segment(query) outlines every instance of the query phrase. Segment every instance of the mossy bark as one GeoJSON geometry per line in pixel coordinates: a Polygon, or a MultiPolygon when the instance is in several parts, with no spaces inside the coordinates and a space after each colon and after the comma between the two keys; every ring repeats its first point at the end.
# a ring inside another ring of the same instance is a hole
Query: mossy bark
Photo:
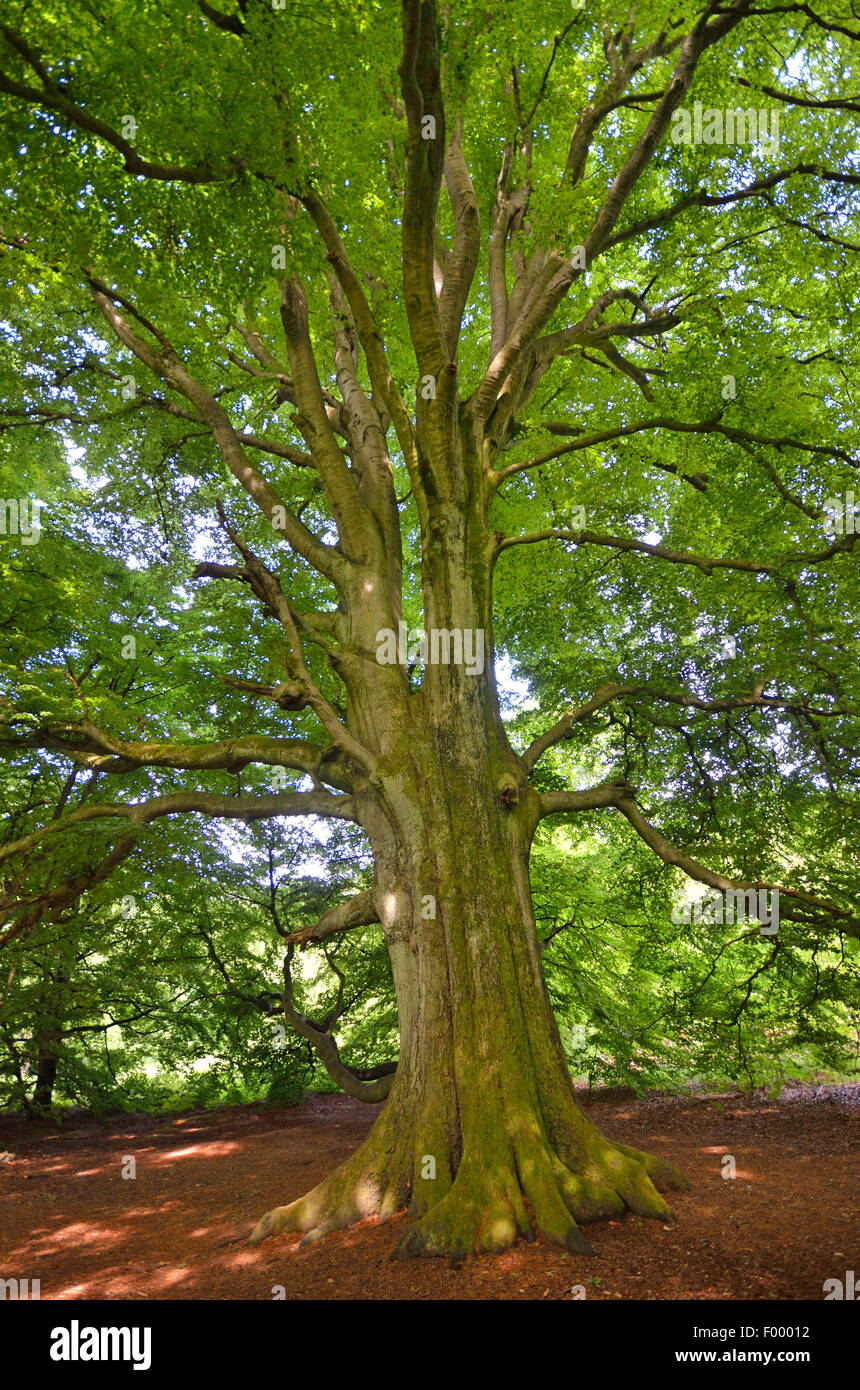
{"type": "Polygon", "coordinates": [[[364,820],[375,852],[377,909],[391,957],[398,1002],[401,1043],[397,1075],[387,1101],[367,1141],[307,1197],[265,1214],[252,1235],[254,1242],[279,1231],[302,1230],[307,1241],[372,1215],[383,1220],[406,1208],[411,1221],[398,1253],[437,1254],[458,1260],[470,1253],[500,1251],[537,1230],[573,1252],[593,1253],[578,1224],[631,1211],[643,1216],[670,1217],[661,1189],[686,1186],[680,1175],[665,1163],[607,1141],[576,1103],[543,977],[528,880],[528,851],[536,819],[533,795],[489,722],[482,721],[467,738],[461,721],[453,744],[441,738],[439,718],[400,753],[397,775],[381,779],[364,820]]]}
{"type": "Polygon", "coordinates": [[[578,1224],[630,1211],[664,1219],[671,1213],[659,1190],[687,1185],[671,1166],[607,1141],[576,1103],[543,977],[529,883],[528,856],[541,805],[522,761],[511,748],[501,719],[493,663],[492,594],[494,538],[488,533],[480,478],[482,445],[464,434],[448,447],[444,411],[433,418],[444,439],[427,426],[425,447],[436,454],[439,491],[430,498],[422,542],[424,627],[482,631],[486,662],[479,672],[462,663],[428,662],[416,690],[402,664],[382,665],[374,657],[377,632],[394,620],[384,567],[357,573],[337,630],[344,653],[337,670],[348,691],[348,728],[375,757],[374,773],[353,778],[353,798],[373,851],[375,904],[391,958],[399,1012],[400,1056],[392,1089],[374,1128],[357,1152],[303,1199],[265,1214],[252,1234],[254,1242],[278,1231],[301,1230],[309,1240],[372,1215],[383,1220],[406,1208],[412,1221],[399,1250],[460,1258],[471,1252],[498,1251],[537,1230],[572,1251],[591,1252],[578,1224]]]}

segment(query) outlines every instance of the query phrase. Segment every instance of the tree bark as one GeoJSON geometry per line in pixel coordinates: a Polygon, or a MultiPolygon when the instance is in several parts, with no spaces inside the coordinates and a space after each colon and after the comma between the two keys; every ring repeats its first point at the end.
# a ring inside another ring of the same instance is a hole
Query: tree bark
{"type": "MultiPolygon", "coordinates": [[[[31,1103],[36,1113],[43,1113],[51,1109],[53,1097],[53,1091],[56,1081],[59,1060],[57,1052],[52,1050],[49,1041],[43,1040],[37,1062],[37,1075],[31,1103]]],[[[58,1033],[56,1041],[60,1041],[58,1033]]]]}
{"type": "Polygon", "coordinates": [[[594,1253],[577,1224],[630,1211],[666,1220],[672,1213],[658,1190],[687,1184],[669,1164],[607,1141],[577,1105],[544,982],[529,883],[529,850],[542,808],[521,760],[509,747],[500,718],[493,671],[487,538],[480,524],[470,525],[467,498],[436,507],[438,545],[424,557],[426,627],[482,628],[488,650],[484,670],[471,675],[464,664],[426,664],[420,690],[409,692],[402,667],[366,662],[361,683],[350,683],[350,729],[378,754],[377,771],[353,784],[357,817],[371,843],[375,865],[373,897],[392,963],[399,1015],[400,1057],[391,1092],[370,1135],[358,1151],[306,1197],[265,1214],[251,1236],[253,1243],[280,1231],[301,1230],[308,1241],[369,1216],[385,1219],[406,1208],[413,1221],[397,1252],[446,1255],[456,1261],[473,1252],[498,1251],[537,1231],[574,1252],[594,1253]]]}
{"type": "Polygon", "coordinates": [[[35,1116],[42,1115],[51,1110],[60,1059],[59,1049],[63,1038],[63,1022],[66,1006],[66,998],[70,977],[68,970],[61,968],[50,976],[40,1010],[40,1024],[34,1040],[37,1057],[35,1083],[30,1103],[30,1113],[35,1116]]]}

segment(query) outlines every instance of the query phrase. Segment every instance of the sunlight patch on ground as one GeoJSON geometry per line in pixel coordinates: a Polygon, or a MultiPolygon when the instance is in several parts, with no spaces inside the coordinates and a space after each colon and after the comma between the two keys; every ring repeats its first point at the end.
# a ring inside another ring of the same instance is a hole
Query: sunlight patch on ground
{"type": "MultiPolygon", "coordinates": [[[[247,1250],[238,1253],[230,1257],[225,1263],[234,1268],[242,1268],[257,1263],[261,1258],[262,1253],[255,1250],[247,1250]]],[[[289,1253],[297,1247],[294,1246],[286,1247],[286,1253],[289,1253]]]]}
{"type": "Polygon", "coordinates": [[[158,1286],[165,1287],[172,1287],[180,1283],[189,1278],[191,1271],[189,1267],[182,1267],[168,1270],[152,1277],[152,1283],[158,1286]]]}
{"type": "Polygon", "coordinates": [[[517,1250],[510,1250],[496,1257],[495,1262],[497,1268],[506,1271],[516,1271],[522,1268],[524,1261],[522,1253],[517,1250]]]}
{"type": "Polygon", "coordinates": [[[52,1233],[51,1240],[55,1242],[60,1241],[68,1241],[78,1245],[92,1245],[103,1241],[116,1242],[122,1238],[121,1233],[107,1228],[79,1222],[59,1229],[52,1233]]]}
{"type": "Polygon", "coordinates": [[[161,1165],[168,1164],[177,1159],[189,1157],[214,1158],[222,1157],[240,1150],[241,1146],[237,1143],[229,1141],[213,1141],[180,1149],[170,1150],[159,1155],[155,1162],[161,1165]]]}
{"type": "Polygon", "coordinates": [[[55,1294],[48,1296],[58,1300],[75,1299],[84,1297],[89,1286],[89,1282],[66,1287],[55,1294]]]}

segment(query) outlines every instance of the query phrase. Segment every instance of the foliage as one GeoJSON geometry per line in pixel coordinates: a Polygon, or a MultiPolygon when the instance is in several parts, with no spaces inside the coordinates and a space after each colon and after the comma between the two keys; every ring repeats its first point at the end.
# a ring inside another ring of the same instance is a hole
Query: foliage
{"type": "MultiPolygon", "coordinates": [[[[169,351],[219,404],[291,514],[331,545],[337,520],[281,372],[280,248],[305,291],[321,385],[336,400],[327,251],[293,189],[319,189],[357,267],[395,382],[412,409],[419,389],[401,263],[403,113],[399,103],[397,6],[370,0],[225,8],[137,0],[124,7],[37,1],[14,9],[2,54],[0,269],[0,498],[42,502],[39,543],[0,536],[0,837],[5,846],[35,837],[4,863],[0,927],[0,1094],[5,1105],[32,1105],[40,1054],[57,1058],[55,1098],[64,1104],[137,1108],[295,1098],[329,1079],[296,1033],[272,1045],[283,985],[283,937],[370,883],[367,847],[354,830],[233,816],[228,800],[310,790],[309,766],[324,747],[314,711],[272,698],[291,677],[282,634],[244,582],[199,582],[198,567],[236,561],[229,532],[279,575],[297,612],[325,621],[338,611],[329,583],[282,541],[234,479],[207,423],[112,331],[96,298],[99,285],[153,350],[169,351]],[[118,801],[126,807],[185,792],[221,797],[215,821],[189,814],[140,825],[95,818],[54,834],[65,815],[118,801]],[[201,748],[258,738],[257,753],[203,764],[201,748]]],[[[583,341],[559,354],[499,447],[492,527],[516,540],[552,528],[560,537],[499,550],[493,621],[508,733],[517,751],[612,681],[620,692],[571,725],[533,774],[542,795],[605,782],[630,784],[667,841],[742,881],[780,882],[834,906],[785,921],[775,944],[750,927],[692,931],[670,917],[681,874],[662,865],[622,819],[596,812],[541,832],[531,863],[548,984],[574,1073],[594,1084],[757,1083],[816,1072],[856,1075],[858,1059],[858,591],[853,539],[829,533],[827,499],[847,497],[857,480],[858,215],[854,123],[833,93],[856,90],[856,22],[840,0],[821,24],[784,5],[704,52],[691,94],[706,107],[756,103],[771,78],[783,94],[779,149],[662,143],[629,197],[611,249],[578,278],[545,327],[548,335],[584,319],[599,295],[620,292],[605,321],[625,316],[619,356],[583,341]]],[[[510,0],[491,18],[475,0],[457,0],[443,39],[449,132],[463,115],[463,149],[485,230],[456,360],[464,401],[486,373],[491,320],[486,238],[506,142],[532,190],[519,253],[579,245],[673,66],[661,53],[595,131],[583,178],[561,180],[577,120],[605,74],[618,7],[510,0]]],[[[356,1067],[378,1067],[396,1054],[396,1006],[378,925],[298,955],[294,1001],[311,1019],[338,1007],[338,967],[352,1008],[337,1021],[341,1051],[356,1067]]],[[[403,617],[421,623],[421,542],[407,459],[392,442],[391,460],[404,544],[403,617]]],[[[637,35],[689,28],[699,11],[689,1],[632,6],[637,35]]],[[[307,669],[326,702],[343,714],[343,689],[321,642],[307,642],[307,669]]],[[[439,234],[451,238],[455,215],[443,200],[439,234]]]]}

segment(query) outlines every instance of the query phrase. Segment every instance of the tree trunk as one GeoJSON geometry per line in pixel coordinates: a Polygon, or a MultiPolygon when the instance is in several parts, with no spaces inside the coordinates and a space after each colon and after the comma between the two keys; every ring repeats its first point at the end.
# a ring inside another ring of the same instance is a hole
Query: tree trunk
{"type": "Polygon", "coordinates": [[[31,1113],[37,1116],[50,1111],[53,1101],[53,1092],[56,1084],[60,1055],[59,1049],[63,1039],[63,1024],[70,973],[63,967],[49,974],[39,1011],[39,1026],[34,1038],[37,1061],[36,1079],[29,1107],[31,1113]]]}
{"type": "Polygon", "coordinates": [[[31,1102],[34,1111],[41,1113],[48,1111],[51,1107],[59,1060],[57,1052],[53,1048],[60,1039],[59,1032],[55,1039],[42,1039],[37,1062],[37,1075],[31,1102]]]}
{"type": "Polygon", "coordinates": [[[670,1164],[607,1141],[577,1106],[543,978],[528,877],[529,846],[537,821],[536,801],[493,713],[492,668],[479,679],[449,667],[427,667],[408,732],[392,760],[397,774],[382,776],[362,817],[375,854],[375,901],[392,961],[401,1036],[399,1067],[388,1099],[370,1135],[358,1151],[307,1196],[264,1215],[250,1239],[288,1230],[304,1230],[306,1242],[372,1215],[384,1220],[406,1207],[413,1221],[397,1252],[445,1255],[458,1260],[473,1252],[499,1251],[537,1230],[573,1252],[594,1253],[576,1223],[620,1215],[627,1208],[642,1216],[671,1217],[658,1188],[687,1186],[670,1164]]]}

